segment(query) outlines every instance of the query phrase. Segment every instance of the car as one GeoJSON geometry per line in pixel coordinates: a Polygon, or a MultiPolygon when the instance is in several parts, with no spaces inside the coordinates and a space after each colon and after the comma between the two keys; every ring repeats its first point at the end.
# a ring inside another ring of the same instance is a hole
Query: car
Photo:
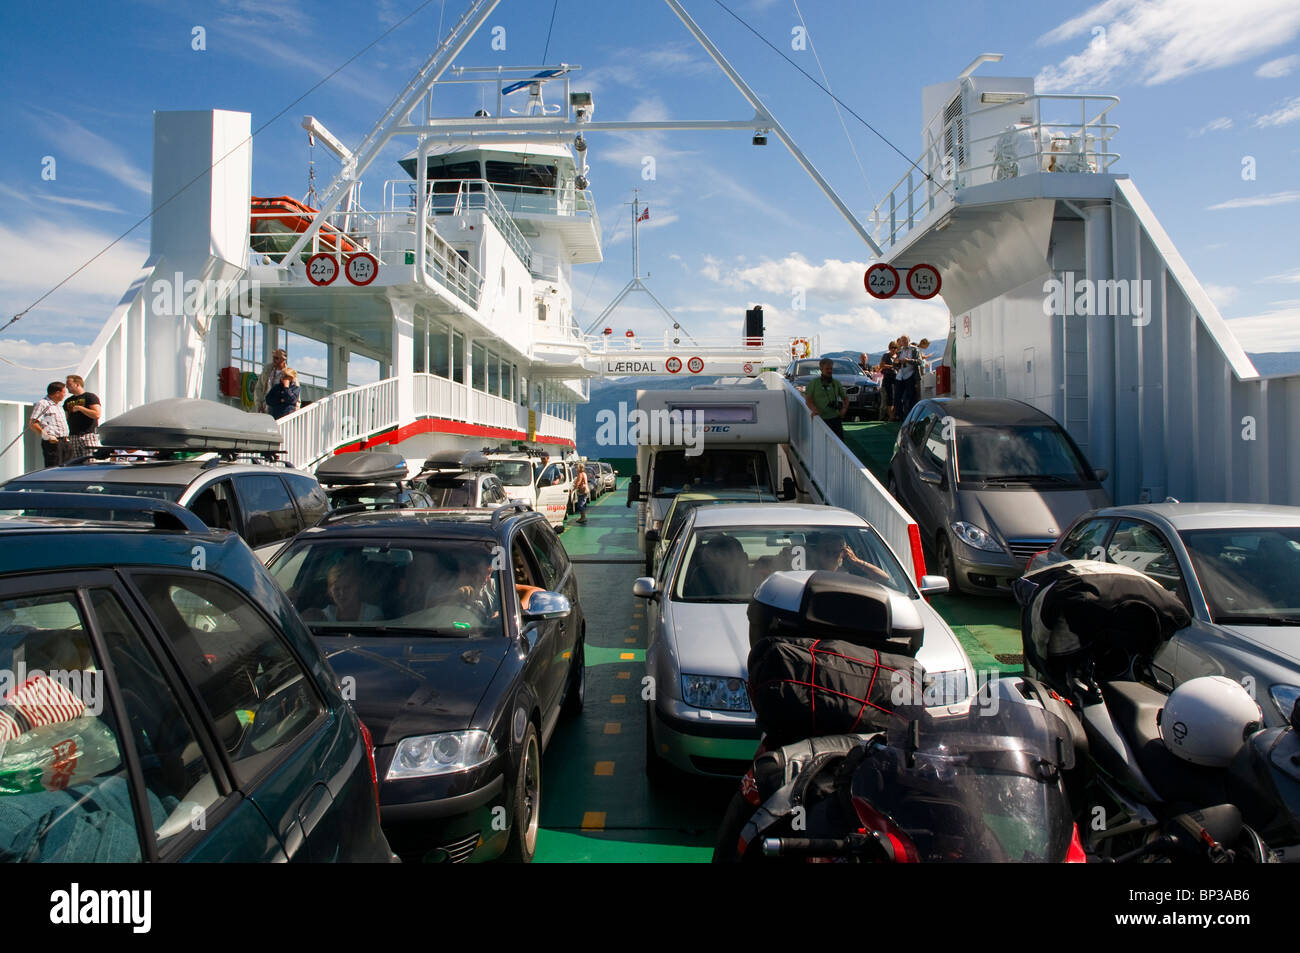
{"type": "MultiPolygon", "coordinates": [[[[844,414],[843,420],[864,419],[875,420],[879,415],[880,403],[880,387],[878,382],[863,372],[860,366],[851,360],[840,358],[829,358],[832,362],[832,377],[844,385],[849,405],[844,414]]],[[[811,381],[820,376],[820,359],[793,359],[782,374],[803,393],[811,381]]]]}
{"type": "Polygon", "coordinates": [[[563,713],[579,713],[585,694],[585,623],[573,567],[545,517],[516,503],[493,510],[386,510],[335,515],[297,537],[268,567],[304,618],[334,669],[355,688],[354,706],[373,731],[385,833],[401,858],[414,860],[483,861],[502,856],[522,862],[533,858],[542,803],[542,755],[563,713]]]}
{"type": "Polygon", "coordinates": [[[744,502],[750,503],[763,502],[777,502],[777,497],[773,494],[758,490],[749,491],[723,490],[714,492],[701,491],[680,493],[674,497],[666,512],[662,530],[646,530],[646,540],[654,546],[646,555],[646,576],[654,576],[678,531],[685,524],[687,515],[697,506],[744,502]]]}
{"type": "Polygon", "coordinates": [[[250,413],[209,400],[174,398],[143,405],[104,422],[100,429],[101,448],[94,454],[64,466],[32,472],[6,482],[3,490],[72,492],[133,496],[171,501],[195,513],[209,528],[231,530],[242,537],[263,562],[305,526],[313,525],[331,508],[326,494],[312,474],[280,462],[281,435],[272,417],[250,413]]]}
{"type": "Polygon", "coordinates": [[[617,488],[617,476],[610,463],[600,462],[599,465],[601,476],[602,492],[614,492],[617,488]]]}
{"type": "Polygon", "coordinates": [[[923,542],[955,592],[1008,595],[1031,554],[1049,547],[1079,513],[1111,503],[1103,484],[1107,471],[1093,469],[1068,433],[1052,417],[1022,401],[1002,398],[958,399],[945,397],[920,400],[901,424],[886,479],[886,488],[917,522],[923,542]]]}
{"type": "Polygon", "coordinates": [[[141,496],[0,492],[0,714],[0,859],[79,863],[157,861],[388,861],[394,857],[380,828],[374,755],[369,733],[345,699],[340,682],[285,595],[238,535],[206,527],[194,513],[168,501],[141,496]]]}
{"type": "Polygon", "coordinates": [[[676,772],[731,777],[747,772],[760,736],[746,687],[749,634],[747,603],[756,586],[775,570],[828,569],[846,545],[864,565],[857,569],[890,590],[894,620],[911,619],[924,632],[917,658],[927,670],[929,701],[942,707],[964,704],[976,687],[974,667],[954,633],[922,596],[948,590],[943,576],[925,576],[918,590],[893,552],[870,524],[847,510],[816,504],[734,504],[693,508],[675,539],[658,578],[643,577],[635,581],[633,595],[650,601],[645,667],[654,688],[646,708],[646,771],[653,780],[676,772]]]}
{"type": "Polygon", "coordinates": [[[605,485],[601,475],[600,465],[597,463],[589,462],[582,465],[587,474],[591,500],[597,500],[605,491],[605,485]]]}
{"type": "Polygon", "coordinates": [[[434,453],[426,459],[412,485],[430,500],[434,508],[477,507],[492,509],[509,503],[510,499],[495,472],[495,464],[480,451],[448,450],[434,453]]]}
{"type": "Polygon", "coordinates": [[[337,454],[317,466],[315,476],[325,489],[333,509],[431,508],[435,505],[430,495],[410,484],[408,463],[401,454],[390,451],[367,451],[337,454]]]}
{"type": "Polygon", "coordinates": [[[1204,675],[1223,675],[1250,686],[1269,728],[1287,725],[1300,691],[1300,507],[1258,504],[1171,502],[1108,507],[1082,514],[1051,548],[1034,556],[1027,565],[1030,571],[1070,559],[1094,559],[1128,566],[1150,576],[1182,600],[1193,621],[1159,649],[1154,661],[1156,680],[1167,689],[1204,675]]]}

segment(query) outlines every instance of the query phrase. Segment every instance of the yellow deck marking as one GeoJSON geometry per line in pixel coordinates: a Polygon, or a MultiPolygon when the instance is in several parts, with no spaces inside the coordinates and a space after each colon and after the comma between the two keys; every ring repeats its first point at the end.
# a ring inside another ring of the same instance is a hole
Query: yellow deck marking
{"type": "Polygon", "coordinates": [[[630,632],[631,631],[635,631],[640,627],[637,625],[632,625],[628,627],[630,632]]]}
{"type": "Polygon", "coordinates": [[[606,812],[589,811],[584,813],[582,823],[582,830],[604,830],[606,818],[606,812]]]}
{"type": "Polygon", "coordinates": [[[612,696],[610,700],[612,704],[626,704],[626,696],[622,694],[616,694],[612,696]]]}
{"type": "Polygon", "coordinates": [[[631,673],[628,671],[621,671],[616,674],[616,678],[622,680],[626,680],[630,678],[631,673]]]}
{"type": "Polygon", "coordinates": [[[624,652],[619,655],[620,660],[631,660],[635,659],[635,653],[631,652],[624,652]]]}
{"type": "Polygon", "coordinates": [[[615,762],[611,761],[600,761],[595,763],[594,772],[594,776],[612,776],[614,773],[615,762]]]}
{"type": "Polygon", "coordinates": [[[634,636],[629,638],[625,639],[625,644],[634,644],[638,641],[634,636]]]}
{"type": "Polygon", "coordinates": [[[621,734],[621,723],[617,722],[607,722],[604,726],[604,734],[621,734]]]}

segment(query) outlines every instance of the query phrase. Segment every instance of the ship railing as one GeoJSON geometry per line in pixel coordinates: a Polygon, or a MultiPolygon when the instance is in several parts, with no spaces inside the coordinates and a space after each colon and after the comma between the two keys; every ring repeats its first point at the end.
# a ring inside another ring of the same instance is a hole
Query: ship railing
{"type": "Polygon", "coordinates": [[[335,392],[279,420],[278,424],[283,440],[282,447],[289,460],[297,467],[311,467],[340,447],[363,440],[399,425],[399,381],[396,377],[383,380],[335,392]]]}
{"type": "Polygon", "coordinates": [[[917,524],[843,442],[835,436],[821,419],[811,415],[803,394],[776,373],[768,372],[762,375],[768,389],[780,389],[785,393],[791,450],[823,503],[849,510],[867,520],[887,543],[913,580],[919,583],[925,570],[917,524]]]}
{"type": "Polygon", "coordinates": [[[927,127],[928,146],[874,208],[871,217],[874,238],[884,247],[891,246],[961,189],[1030,174],[1054,172],[1107,173],[1121,155],[1111,151],[1111,141],[1120,127],[1109,121],[1108,113],[1120,101],[1113,95],[1062,94],[1026,94],[1022,97],[968,111],[945,122],[937,115],[927,127]],[[966,132],[974,126],[985,128],[991,123],[998,127],[990,134],[968,139],[966,132]],[[1008,118],[1006,123],[991,122],[999,111],[1008,118]],[[1079,118],[1065,118],[1077,105],[1079,118]],[[1030,116],[1025,117],[1025,106],[1033,108],[1030,116]],[[988,155],[988,161],[970,161],[988,155]]]}
{"type": "Polygon", "coordinates": [[[820,355],[820,335],[789,339],[779,338],[765,338],[748,341],[734,337],[690,337],[683,330],[666,329],[661,337],[630,337],[616,333],[584,335],[584,340],[593,353],[633,353],[646,349],[672,349],[687,353],[694,351],[740,355],[769,353],[774,350],[802,357],[815,357],[820,355]]]}
{"type": "MultiPolygon", "coordinates": [[[[496,227],[523,263],[531,269],[533,250],[531,244],[516,225],[509,211],[497,193],[497,187],[483,179],[439,180],[430,179],[429,184],[428,217],[460,215],[470,211],[483,211],[496,227]]],[[[407,215],[413,225],[418,203],[418,183],[412,180],[389,180],[383,184],[383,199],[385,208],[389,213],[407,215]]]]}

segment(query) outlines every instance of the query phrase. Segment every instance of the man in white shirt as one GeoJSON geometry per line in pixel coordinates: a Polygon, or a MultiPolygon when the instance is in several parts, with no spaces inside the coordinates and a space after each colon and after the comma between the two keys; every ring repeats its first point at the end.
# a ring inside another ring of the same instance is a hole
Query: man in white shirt
{"type": "Polygon", "coordinates": [[[922,359],[919,349],[911,345],[908,335],[902,335],[899,339],[899,347],[896,358],[899,366],[895,381],[895,403],[898,420],[903,420],[919,398],[921,365],[922,359]]]}
{"type": "Polygon", "coordinates": [[[61,381],[54,381],[47,386],[47,396],[36,403],[29,421],[29,428],[40,436],[44,461],[46,468],[60,466],[66,458],[68,444],[69,430],[67,421],[62,405],[66,395],[66,384],[61,381]]]}

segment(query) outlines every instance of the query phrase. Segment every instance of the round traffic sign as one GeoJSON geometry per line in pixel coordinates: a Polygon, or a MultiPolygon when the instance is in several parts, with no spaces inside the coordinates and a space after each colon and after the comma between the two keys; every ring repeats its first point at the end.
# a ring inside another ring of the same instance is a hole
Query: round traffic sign
{"type": "Polygon", "coordinates": [[[864,275],[864,286],[869,294],[878,299],[887,299],[893,297],[897,292],[900,286],[900,279],[897,270],[885,263],[876,263],[867,269],[864,275]]]}
{"type": "Polygon", "coordinates": [[[931,299],[939,293],[941,285],[941,279],[937,268],[928,264],[917,264],[908,270],[906,278],[907,289],[916,299],[931,299]]]}
{"type": "Polygon", "coordinates": [[[373,255],[367,252],[359,252],[349,258],[346,267],[346,274],[349,281],[354,285],[363,286],[367,285],[374,281],[378,272],[378,262],[373,255]]]}
{"type": "Polygon", "coordinates": [[[754,371],[754,364],[747,362],[743,366],[743,372],[747,375],[753,375],[754,371]]]}
{"type": "Polygon", "coordinates": [[[309,258],[306,267],[307,276],[310,282],[317,286],[325,286],[334,282],[338,276],[339,268],[337,259],[329,252],[319,252],[309,258]]]}
{"type": "Polygon", "coordinates": [[[672,374],[676,374],[679,373],[682,367],[682,363],[680,359],[676,357],[669,357],[665,363],[665,367],[668,372],[672,374]]]}
{"type": "Polygon", "coordinates": [[[690,373],[694,374],[698,374],[704,369],[704,361],[699,356],[689,358],[687,364],[687,368],[690,373]]]}

